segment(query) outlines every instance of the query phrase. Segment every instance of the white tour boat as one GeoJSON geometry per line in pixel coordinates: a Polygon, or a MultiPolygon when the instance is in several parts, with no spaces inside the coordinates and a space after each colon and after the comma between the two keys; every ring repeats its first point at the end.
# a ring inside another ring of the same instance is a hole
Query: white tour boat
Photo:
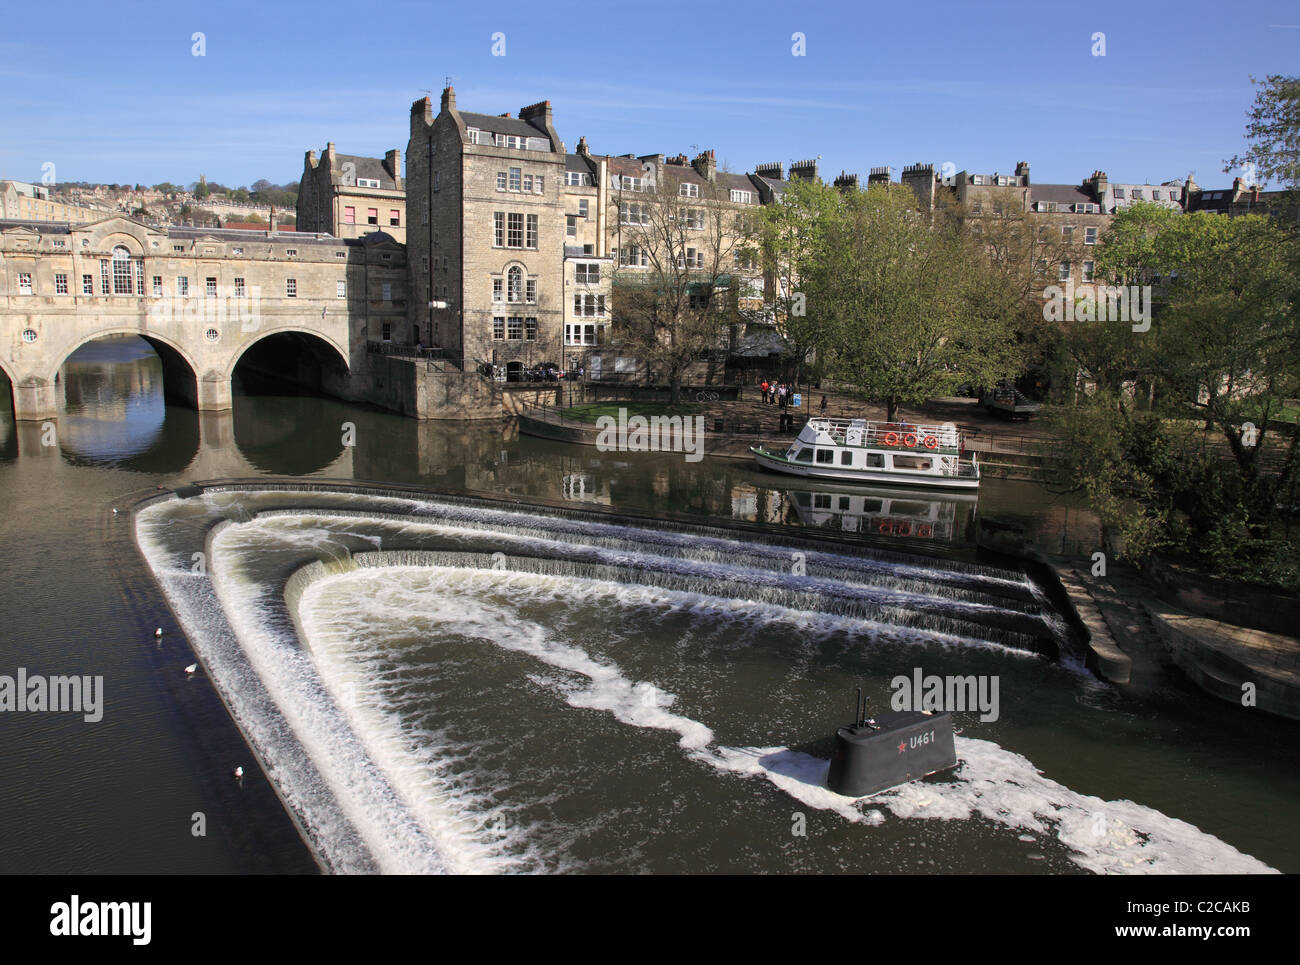
{"type": "Polygon", "coordinates": [[[922,425],[813,417],[807,422],[792,445],[783,455],[758,447],[750,447],[756,461],[762,467],[786,474],[820,479],[952,489],[977,489],[981,473],[973,454],[967,458],[963,431],[954,424],[922,425]]]}

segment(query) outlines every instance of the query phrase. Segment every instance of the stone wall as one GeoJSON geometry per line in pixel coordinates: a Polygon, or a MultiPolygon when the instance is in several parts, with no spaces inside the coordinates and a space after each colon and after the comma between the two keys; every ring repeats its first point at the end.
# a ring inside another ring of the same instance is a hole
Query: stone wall
{"type": "Polygon", "coordinates": [[[1286,635],[1300,635],[1300,598],[1295,595],[1209,575],[1157,558],[1149,565],[1147,575],[1154,584],[1161,599],[1199,615],[1230,624],[1286,635]]]}

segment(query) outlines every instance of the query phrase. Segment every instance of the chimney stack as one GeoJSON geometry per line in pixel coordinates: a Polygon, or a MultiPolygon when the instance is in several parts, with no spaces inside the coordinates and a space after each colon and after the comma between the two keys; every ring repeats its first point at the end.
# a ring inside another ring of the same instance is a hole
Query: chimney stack
{"type": "Polygon", "coordinates": [[[386,152],[385,159],[385,165],[394,180],[396,189],[401,191],[402,187],[401,152],[399,149],[393,149],[386,152]]]}
{"type": "Polygon", "coordinates": [[[692,165],[697,172],[708,181],[713,182],[716,177],[716,163],[713,150],[710,149],[701,153],[692,161],[692,165]]]}
{"type": "Polygon", "coordinates": [[[818,180],[817,160],[803,160],[791,164],[790,171],[790,179],[798,178],[803,180],[814,181],[818,180]]]}
{"type": "Polygon", "coordinates": [[[1030,166],[1028,162],[1021,161],[1017,163],[1015,170],[1015,174],[1022,179],[1022,184],[1026,186],[1030,185],[1030,166]]]}
{"type": "Polygon", "coordinates": [[[1095,170],[1090,179],[1084,182],[1085,186],[1090,186],[1093,191],[1094,200],[1098,203],[1104,203],[1104,198],[1108,189],[1108,177],[1105,171],[1095,170]]]}
{"type": "Polygon", "coordinates": [[[771,162],[756,165],[754,173],[759,176],[772,180],[780,181],[784,180],[783,171],[783,164],[780,162],[771,162]]]}
{"type": "Polygon", "coordinates": [[[922,208],[927,211],[933,211],[936,198],[936,186],[941,180],[941,175],[936,173],[933,164],[919,162],[904,167],[901,177],[901,182],[912,190],[922,208]]]}
{"type": "Polygon", "coordinates": [[[892,166],[878,166],[870,168],[868,179],[868,187],[878,184],[889,184],[892,180],[892,166]]]}
{"type": "Polygon", "coordinates": [[[441,97],[441,110],[445,112],[450,110],[453,111],[456,109],[456,104],[454,88],[450,86],[443,89],[441,97]]]}
{"type": "Polygon", "coordinates": [[[858,190],[859,184],[859,179],[857,174],[848,174],[842,171],[840,175],[833,182],[834,186],[843,192],[854,191],[858,190]]]}

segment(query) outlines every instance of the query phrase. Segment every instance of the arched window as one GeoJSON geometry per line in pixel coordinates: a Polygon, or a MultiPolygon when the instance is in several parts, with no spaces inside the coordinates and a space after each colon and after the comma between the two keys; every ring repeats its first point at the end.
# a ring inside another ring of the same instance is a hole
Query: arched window
{"type": "Polygon", "coordinates": [[[523,299],[523,273],[521,268],[517,267],[512,267],[508,273],[507,297],[509,302],[521,302],[523,299]]]}
{"type": "Polygon", "coordinates": [[[112,253],[113,292],[116,295],[129,295],[133,294],[131,259],[130,251],[125,246],[116,246],[112,253]]]}

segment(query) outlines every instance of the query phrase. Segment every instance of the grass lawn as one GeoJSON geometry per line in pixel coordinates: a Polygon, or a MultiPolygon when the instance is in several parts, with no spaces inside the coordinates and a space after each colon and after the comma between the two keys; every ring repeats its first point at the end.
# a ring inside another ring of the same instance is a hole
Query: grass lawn
{"type": "Polygon", "coordinates": [[[645,416],[686,416],[698,414],[706,410],[707,406],[701,403],[681,403],[675,406],[664,403],[649,401],[613,401],[609,402],[582,404],[562,410],[567,417],[587,422],[594,423],[602,416],[609,416],[617,420],[621,409],[625,409],[628,417],[636,415],[645,416]]]}

